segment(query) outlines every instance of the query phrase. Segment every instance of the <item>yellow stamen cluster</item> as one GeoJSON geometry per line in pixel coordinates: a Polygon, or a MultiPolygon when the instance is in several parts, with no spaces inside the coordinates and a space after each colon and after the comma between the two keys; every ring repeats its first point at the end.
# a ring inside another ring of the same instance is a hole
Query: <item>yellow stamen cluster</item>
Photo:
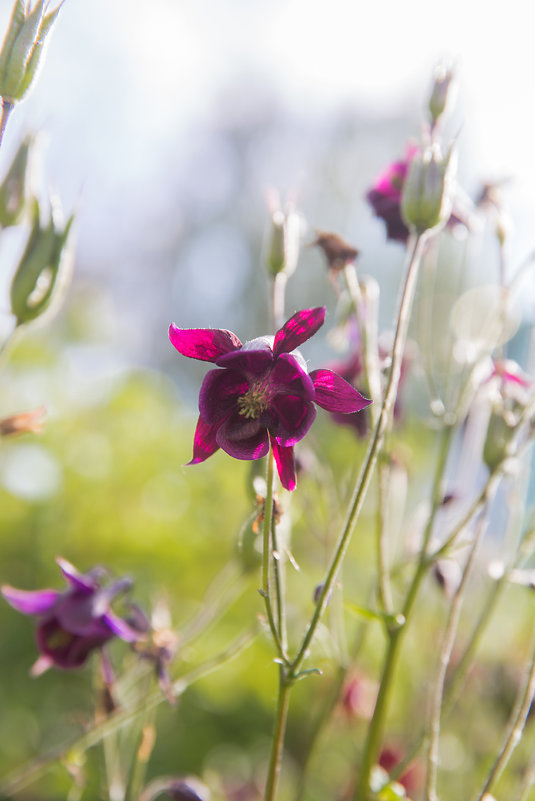
{"type": "Polygon", "coordinates": [[[239,413],[247,419],[258,419],[263,412],[268,408],[268,401],[266,397],[266,390],[263,384],[251,386],[244,395],[240,396],[237,401],[239,413]]]}

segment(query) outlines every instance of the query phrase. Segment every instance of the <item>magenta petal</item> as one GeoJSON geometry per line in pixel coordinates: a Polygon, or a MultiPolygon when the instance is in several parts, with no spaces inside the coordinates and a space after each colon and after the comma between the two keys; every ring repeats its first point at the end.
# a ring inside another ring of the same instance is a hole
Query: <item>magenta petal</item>
{"type": "Polygon", "coordinates": [[[329,370],[315,370],[310,375],[315,387],[316,393],[315,402],[320,406],[328,411],[346,413],[356,412],[368,406],[372,401],[365,398],[353,387],[346,381],[337,374],[329,370]]]}
{"type": "Polygon", "coordinates": [[[134,642],[140,639],[142,635],[122,619],[109,610],[103,617],[102,619],[113,633],[122,639],[127,642],[134,642]]]}
{"type": "Polygon", "coordinates": [[[236,335],[226,329],[180,329],[172,323],[169,328],[169,337],[172,344],[182,355],[200,360],[214,362],[223,355],[241,348],[242,344],[236,335]]]}
{"type": "Polygon", "coordinates": [[[305,400],[314,400],[315,396],[314,386],[311,377],[300,366],[294,357],[286,353],[282,353],[276,360],[270,378],[270,385],[272,392],[278,395],[284,393],[301,397],[305,400]]]}
{"type": "Polygon", "coordinates": [[[278,443],[284,446],[293,446],[303,438],[310,428],[316,416],[316,409],[313,403],[291,395],[278,395],[273,400],[271,406],[271,415],[277,419],[270,428],[270,434],[277,439],[278,443]]]}
{"type": "Polygon", "coordinates": [[[283,487],[292,492],[296,487],[296,474],[295,461],[293,447],[286,447],[281,445],[271,436],[271,442],[274,456],[280,480],[283,487]]]}
{"type": "Polygon", "coordinates": [[[53,607],[61,593],[55,590],[47,589],[36,591],[26,591],[17,589],[7,585],[5,585],[1,588],[1,592],[7,602],[15,609],[23,614],[36,615],[44,615],[53,607]]]}
{"type": "Polygon", "coordinates": [[[326,311],[325,307],[316,307],[316,308],[299,311],[292,316],[277,333],[274,340],[273,351],[276,356],[284,352],[288,353],[298,347],[307,340],[323,325],[326,311]]]}
{"type": "Polygon", "coordinates": [[[229,418],[217,429],[217,441],[220,447],[228,454],[234,458],[242,460],[256,460],[266,455],[269,449],[269,442],[266,428],[257,420],[247,420],[237,414],[229,418]]]}
{"type": "Polygon", "coordinates": [[[209,424],[205,422],[199,417],[194,436],[193,457],[188,465],[200,463],[204,461],[220,448],[216,440],[216,435],[219,424],[209,424]]]}
{"type": "Polygon", "coordinates": [[[57,557],[56,561],[64,576],[74,589],[80,590],[86,593],[93,593],[95,589],[95,582],[86,576],[82,574],[70,563],[66,560],[60,557],[57,557]]]}
{"type": "Polygon", "coordinates": [[[204,421],[210,425],[220,423],[235,409],[238,396],[245,394],[250,385],[243,375],[235,370],[215,369],[208,372],[203,381],[199,396],[199,410],[204,421]]]}

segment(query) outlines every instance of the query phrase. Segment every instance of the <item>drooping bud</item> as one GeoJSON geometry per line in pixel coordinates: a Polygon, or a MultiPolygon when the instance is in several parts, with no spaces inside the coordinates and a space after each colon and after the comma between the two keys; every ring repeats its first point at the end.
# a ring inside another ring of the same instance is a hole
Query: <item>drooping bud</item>
{"type": "Polygon", "coordinates": [[[288,276],[293,273],[297,265],[299,250],[299,231],[300,227],[299,216],[290,204],[284,212],[279,208],[275,208],[271,213],[271,225],[270,240],[267,258],[267,264],[269,272],[273,276],[283,272],[288,276]]]}
{"type": "Polygon", "coordinates": [[[48,309],[53,301],[59,301],[70,277],[71,269],[71,255],[68,243],[69,235],[74,217],[70,217],[65,226],[61,229],[60,209],[53,203],[48,225],[42,225],[38,200],[34,200],[33,209],[33,223],[26,247],[18,266],[11,285],[11,309],[16,318],[17,326],[32,321],[48,309]]]}
{"type": "Polygon", "coordinates": [[[444,113],[447,107],[451,102],[454,74],[452,68],[444,64],[439,64],[434,71],[434,81],[428,105],[432,125],[435,126],[439,119],[444,113]]]}
{"type": "Polygon", "coordinates": [[[0,95],[5,103],[12,105],[21,100],[28,91],[36,75],[47,37],[59,13],[62,2],[52,11],[46,14],[47,0],[39,0],[33,8],[24,0],[16,0],[9,26],[0,54],[0,95]]]}
{"type": "Polygon", "coordinates": [[[322,232],[317,232],[317,238],[311,245],[318,246],[323,252],[327,262],[327,266],[329,270],[336,272],[344,269],[346,265],[354,263],[359,255],[359,251],[344,241],[341,237],[334,233],[322,232]]]}
{"type": "Polygon", "coordinates": [[[31,151],[33,147],[33,140],[29,137],[25,137],[21,144],[9,169],[0,187],[0,226],[4,228],[18,224],[21,220],[28,205],[28,189],[31,151]]]}
{"type": "Polygon", "coordinates": [[[442,226],[448,221],[452,210],[453,194],[452,187],[455,170],[455,154],[452,147],[447,154],[443,156],[437,145],[430,145],[421,152],[416,154],[410,164],[409,171],[403,187],[401,202],[401,212],[404,222],[413,230],[420,233],[442,226]]]}

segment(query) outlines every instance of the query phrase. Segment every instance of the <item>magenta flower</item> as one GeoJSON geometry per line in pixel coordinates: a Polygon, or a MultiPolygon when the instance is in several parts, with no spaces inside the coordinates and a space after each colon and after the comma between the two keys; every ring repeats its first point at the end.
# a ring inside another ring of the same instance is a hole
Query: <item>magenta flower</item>
{"type": "Polygon", "coordinates": [[[195,433],[192,464],[201,463],[220,448],[236,459],[255,460],[267,455],[271,443],[282,486],[291,491],[297,486],[293,446],[306,435],[316,415],[315,404],[329,411],[352,413],[365,408],[370,402],[337,374],[329,370],[318,370],[308,373],[304,359],[298,351],[291,353],[314,334],[324,322],[326,308],[320,307],[296,312],[273,337],[265,336],[243,343],[231,332],[220,329],[179,329],[173,323],[169,330],[170,341],[180,353],[188,357],[215,363],[218,369],[209,371],[202,384],[199,399],[200,414],[195,433]]]}
{"type": "Polygon", "coordinates": [[[417,146],[412,144],[407,146],[405,159],[390,164],[380,173],[366,197],[372,208],[375,215],[383,220],[386,226],[387,238],[405,243],[409,235],[409,231],[401,216],[401,198],[403,186],[407,175],[411,160],[419,150],[417,146]]]}
{"type": "Polygon", "coordinates": [[[130,587],[130,579],[122,579],[102,588],[100,580],[105,571],[96,568],[85,574],[80,574],[68,561],[57,559],[58,564],[69,586],[64,592],[52,589],[33,591],[19,590],[6,585],[1,588],[2,595],[11,606],[24,614],[36,616],[39,620],[36,636],[40,656],[32,669],[32,674],[37,675],[52,666],[64,669],[78,668],[85,662],[91,651],[101,648],[104,644],[116,636],[128,642],[139,640],[143,635],[142,631],[116,615],[109,607],[113,598],[130,587]]]}

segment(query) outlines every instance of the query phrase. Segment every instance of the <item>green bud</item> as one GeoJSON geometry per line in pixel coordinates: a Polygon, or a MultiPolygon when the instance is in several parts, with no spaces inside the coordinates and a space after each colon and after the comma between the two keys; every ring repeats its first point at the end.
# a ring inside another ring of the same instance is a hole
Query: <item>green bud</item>
{"type": "Polygon", "coordinates": [[[427,147],[420,153],[415,155],[411,161],[409,171],[402,190],[401,207],[401,215],[407,226],[419,233],[444,225],[450,217],[452,206],[452,185],[455,168],[455,156],[452,147],[444,157],[436,144],[427,147]]]}
{"type": "Polygon", "coordinates": [[[26,137],[21,144],[9,169],[0,187],[0,227],[5,228],[18,224],[21,220],[28,206],[28,188],[30,159],[33,141],[30,137],[26,137]]]}
{"type": "Polygon", "coordinates": [[[299,250],[299,219],[297,214],[293,209],[289,209],[285,213],[278,209],[271,214],[271,232],[267,263],[269,272],[273,277],[282,272],[288,275],[293,273],[297,265],[299,250]]]}
{"type": "Polygon", "coordinates": [[[491,473],[501,464],[506,455],[506,450],[514,430],[508,423],[500,412],[493,411],[490,418],[485,442],[483,452],[483,460],[489,469],[491,473]]]}
{"type": "Polygon", "coordinates": [[[58,226],[58,210],[53,209],[47,226],[41,224],[41,217],[38,200],[33,201],[33,223],[26,247],[20,261],[11,285],[11,309],[16,318],[17,326],[30,322],[42,314],[51,305],[52,301],[59,301],[70,276],[71,260],[67,241],[73,220],[72,215],[63,229],[58,226]]]}
{"type": "Polygon", "coordinates": [[[5,107],[12,108],[14,103],[21,100],[28,91],[37,73],[47,38],[58,15],[63,1],[52,11],[46,14],[47,0],[39,0],[33,8],[24,0],[16,0],[8,30],[0,54],[0,93],[5,107]]]}
{"type": "Polygon", "coordinates": [[[454,74],[452,69],[443,64],[436,67],[434,75],[434,82],[428,105],[433,127],[445,111],[449,100],[451,103],[452,85],[454,74]]]}

